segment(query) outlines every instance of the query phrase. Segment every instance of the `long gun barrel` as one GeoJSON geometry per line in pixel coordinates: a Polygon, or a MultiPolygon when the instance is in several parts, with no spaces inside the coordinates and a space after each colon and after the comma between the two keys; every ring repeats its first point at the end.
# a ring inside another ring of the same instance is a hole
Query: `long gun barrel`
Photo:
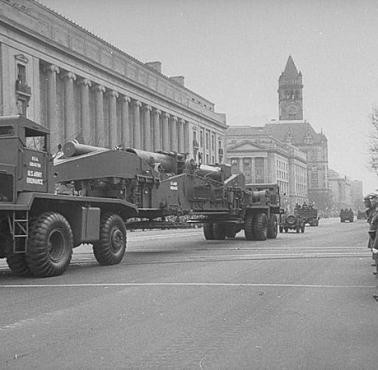
{"type": "Polygon", "coordinates": [[[106,151],[111,150],[106,148],[101,147],[97,147],[83,144],[81,144],[75,140],[70,140],[63,145],[63,150],[62,148],[65,157],[70,157],[77,156],[89,153],[91,152],[106,151]]]}

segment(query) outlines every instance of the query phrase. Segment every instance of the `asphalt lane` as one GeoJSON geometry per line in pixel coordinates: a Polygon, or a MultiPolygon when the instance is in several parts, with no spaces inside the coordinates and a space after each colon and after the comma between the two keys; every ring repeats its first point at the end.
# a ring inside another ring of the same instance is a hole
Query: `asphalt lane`
{"type": "Polygon", "coordinates": [[[128,232],[128,251],[121,265],[109,267],[98,266],[88,245],[75,250],[71,266],[63,276],[45,279],[17,278],[10,273],[4,264],[0,265],[0,368],[21,369],[200,369],[375,369],[378,358],[375,342],[377,330],[377,283],[366,244],[367,224],[361,221],[350,224],[342,224],[334,220],[322,220],[319,227],[307,228],[304,234],[288,233],[279,234],[277,239],[264,242],[247,242],[241,232],[235,240],[205,241],[200,229],[135,232],[128,232]]]}

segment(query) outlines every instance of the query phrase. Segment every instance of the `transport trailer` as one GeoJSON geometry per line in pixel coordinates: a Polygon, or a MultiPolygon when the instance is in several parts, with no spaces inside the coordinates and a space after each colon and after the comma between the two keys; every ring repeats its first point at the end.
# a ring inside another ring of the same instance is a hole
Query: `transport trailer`
{"type": "Polygon", "coordinates": [[[243,229],[248,240],[264,240],[268,238],[276,238],[278,226],[277,216],[280,212],[280,200],[278,184],[260,185],[251,184],[246,187],[243,173],[232,174],[230,165],[224,164],[209,165],[197,164],[183,154],[170,152],[149,152],[132,148],[128,149],[112,150],[69,142],[63,147],[64,157],[56,161],[57,181],[63,186],[71,186],[83,196],[117,197],[136,205],[140,221],[128,221],[129,227],[152,228],[158,225],[163,228],[162,220],[167,216],[177,216],[192,215],[190,222],[203,224],[205,239],[210,240],[216,239],[220,240],[226,237],[233,237],[243,229]]]}

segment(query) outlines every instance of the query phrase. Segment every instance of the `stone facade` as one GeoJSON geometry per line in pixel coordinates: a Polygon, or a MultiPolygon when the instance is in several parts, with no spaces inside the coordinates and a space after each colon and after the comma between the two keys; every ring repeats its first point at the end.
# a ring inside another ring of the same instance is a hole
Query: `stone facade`
{"type": "Polygon", "coordinates": [[[340,209],[347,208],[353,208],[352,199],[352,195],[351,180],[346,176],[341,175],[330,168],[329,173],[329,187],[331,192],[332,208],[333,214],[337,216],[339,213],[340,209]]]}
{"type": "Polygon", "coordinates": [[[278,183],[280,190],[282,207],[291,212],[293,210],[296,203],[302,204],[303,202],[308,201],[307,194],[307,166],[305,153],[289,143],[285,143],[267,135],[264,127],[238,126],[229,127],[226,133],[226,161],[231,164],[233,173],[241,172],[245,175],[247,183],[278,183]]]}
{"type": "Polygon", "coordinates": [[[162,74],[160,62],[143,63],[33,0],[0,0],[0,115],[23,114],[51,130],[52,151],[67,140],[74,139],[86,144],[108,147],[121,145],[151,151],[161,150],[188,153],[190,157],[208,163],[222,162],[226,124],[225,114],[215,113],[213,103],[185,87],[183,76],[168,77],[162,74]]]}
{"type": "Polygon", "coordinates": [[[324,211],[328,208],[330,197],[328,182],[328,141],[326,137],[323,133],[317,133],[307,121],[303,119],[303,91],[302,74],[297,69],[291,56],[288,59],[284,72],[281,75],[279,79],[278,95],[279,99],[279,120],[265,126],[267,134],[281,141],[289,143],[306,153],[307,159],[307,167],[308,193],[309,201],[313,203],[318,208],[324,211]]]}
{"type": "Polygon", "coordinates": [[[330,188],[333,211],[333,215],[338,215],[341,208],[352,208],[356,213],[358,210],[363,211],[365,208],[363,201],[363,185],[362,181],[356,180],[352,180],[346,176],[342,175],[331,169],[329,169],[329,188],[330,188]]]}
{"type": "Polygon", "coordinates": [[[364,196],[363,193],[363,182],[359,180],[352,180],[351,183],[351,196],[352,206],[355,210],[359,210],[363,211],[365,208],[363,201],[364,196]]]}
{"type": "Polygon", "coordinates": [[[326,136],[322,133],[317,133],[307,121],[278,121],[275,123],[265,125],[265,129],[268,134],[281,141],[291,144],[305,153],[306,153],[307,165],[308,196],[310,201],[317,207],[323,210],[326,210],[329,200],[328,175],[328,142],[326,136]]]}

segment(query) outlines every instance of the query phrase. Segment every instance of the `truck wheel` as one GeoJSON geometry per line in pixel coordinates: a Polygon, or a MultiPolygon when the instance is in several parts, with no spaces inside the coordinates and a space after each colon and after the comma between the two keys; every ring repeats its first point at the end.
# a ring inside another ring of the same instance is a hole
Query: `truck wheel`
{"type": "Polygon", "coordinates": [[[248,214],[246,217],[245,222],[245,228],[244,226],[245,236],[246,240],[255,240],[254,230],[253,225],[254,227],[254,218],[252,214],[248,214]]]}
{"type": "Polygon", "coordinates": [[[68,266],[72,256],[73,240],[73,236],[71,228],[67,220],[61,214],[54,212],[45,212],[33,223],[29,238],[29,243],[26,256],[26,260],[32,274],[38,277],[47,277],[60,275],[64,273],[68,266]]]}
{"type": "Polygon", "coordinates": [[[208,240],[214,240],[213,225],[212,223],[204,223],[203,226],[203,230],[205,239],[208,240]]]}
{"type": "Polygon", "coordinates": [[[230,226],[225,229],[225,235],[227,238],[231,238],[231,239],[235,238],[235,237],[237,233],[234,227],[230,226]]]}
{"type": "Polygon", "coordinates": [[[127,242],[126,228],[124,222],[121,217],[115,214],[105,214],[101,217],[100,234],[100,240],[93,244],[93,249],[94,255],[99,264],[104,265],[112,265],[120,263],[124,256],[126,249],[126,240],[127,242]]]}
{"type": "Polygon", "coordinates": [[[25,254],[13,254],[13,253],[7,257],[7,264],[11,271],[17,275],[22,276],[27,276],[31,274],[31,272],[28,266],[26,259],[25,254]]]}
{"type": "Polygon", "coordinates": [[[220,223],[214,223],[213,226],[213,231],[214,239],[217,240],[224,240],[226,236],[226,230],[224,225],[220,223]]]}
{"type": "Polygon", "coordinates": [[[255,222],[253,226],[254,230],[254,233],[256,240],[263,241],[267,239],[267,232],[268,222],[267,217],[265,213],[258,213],[255,219],[255,222]]]}
{"type": "Polygon", "coordinates": [[[278,225],[277,218],[275,214],[272,214],[270,217],[268,224],[267,233],[267,238],[272,239],[278,238],[277,237],[278,229],[278,225]]]}

